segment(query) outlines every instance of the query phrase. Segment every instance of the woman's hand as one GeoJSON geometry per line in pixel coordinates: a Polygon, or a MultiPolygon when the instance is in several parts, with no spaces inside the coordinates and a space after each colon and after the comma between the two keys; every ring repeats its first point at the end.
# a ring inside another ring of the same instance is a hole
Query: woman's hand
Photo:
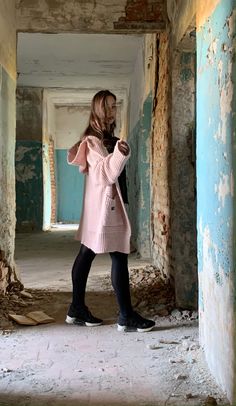
{"type": "Polygon", "coordinates": [[[129,154],[130,149],[128,144],[124,141],[119,141],[118,144],[118,148],[121,153],[126,156],[129,154]]]}

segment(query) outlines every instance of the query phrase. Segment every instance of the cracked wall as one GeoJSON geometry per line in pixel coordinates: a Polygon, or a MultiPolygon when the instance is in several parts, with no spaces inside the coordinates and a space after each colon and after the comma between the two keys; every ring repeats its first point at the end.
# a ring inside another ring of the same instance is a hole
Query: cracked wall
{"type": "Polygon", "coordinates": [[[235,83],[235,43],[233,43],[233,33],[235,21],[235,11],[236,1],[208,1],[206,6],[202,0],[197,10],[197,160],[197,194],[198,214],[197,218],[198,236],[199,297],[200,337],[201,343],[205,350],[206,359],[211,370],[217,381],[226,391],[229,398],[233,402],[234,370],[234,339],[235,335],[234,326],[234,277],[234,249],[233,245],[234,225],[234,196],[235,168],[233,163],[235,158],[235,129],[233,125],[235,112],[235,97],[233,102],[235,83]]]}

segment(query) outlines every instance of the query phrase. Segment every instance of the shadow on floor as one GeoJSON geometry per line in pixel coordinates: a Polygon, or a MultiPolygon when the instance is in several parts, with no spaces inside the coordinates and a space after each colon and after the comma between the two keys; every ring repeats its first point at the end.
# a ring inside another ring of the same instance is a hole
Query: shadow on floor
{"type": "Polygon", "coordinates": [[[56,397],[48,397],[44,396],[31,398],[29,394],[25,395],[20,395],[20,396],[16,394],[12,395],[4,395],[0,394],[0,406],[61,406],[127,406],[125,405],[134,406],[164,406],[163,402],[160,403],[158,402],[153,403],[141,401],[141,403],[137,403],[137,401],[133,402],[128,401],[124,403],[114,401],[108,398],[100,401],[88,400],[82,400],[78,399],[70,400],[65,398],[59,399],[54,398],[56,397]]]}

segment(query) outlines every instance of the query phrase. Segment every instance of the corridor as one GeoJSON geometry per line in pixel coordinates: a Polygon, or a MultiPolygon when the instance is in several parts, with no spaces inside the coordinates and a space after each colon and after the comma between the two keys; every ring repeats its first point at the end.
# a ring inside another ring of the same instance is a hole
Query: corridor
{"type": "Polygon", "coordinates": [[[236,404],[235,301],[235,207],[236,151],[235,122],[236,101],[235,34],[236,0],[98,0],[0,0],[0,328],[0,406],[85,405],[217,405],[236,404]],[[74,238],[74,230],[58,229],[55,224],[78,224],[81,220],[84,186],[84,177],[75,166],[67,164],[67,152],[80,138],[89,122],[91,102],[98,91],[108,89],[116,96],[117,119],[114,135],[127,140],[132,154],[126,165],[128,197],[127,211],[131,226],[131,244],[136,251],[130,255],[129,267],[133,306],[139,313],[156,320],[156,328],[148,334],[118,334],[116,329],[117,307],[110,280],[110,259],[106,254],[96,258],[88,283],[87,303],[95,315],[104,319],[104,325],[93,330],[66,326],[64,322],[71,296],[71,267],[79,247],[74,238]],[[52,324],[21,326],[8,319],[12,311],[22,316],[37,310],[46,312],[53,320],[52,324]]]}

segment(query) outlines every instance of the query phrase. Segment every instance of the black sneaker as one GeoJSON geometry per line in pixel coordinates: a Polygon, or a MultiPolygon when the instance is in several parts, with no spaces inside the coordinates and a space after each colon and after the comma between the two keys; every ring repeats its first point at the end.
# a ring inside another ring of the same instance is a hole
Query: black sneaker
{"type": "Polygon", "coordinates": [[[98,326],[102,324],[103,320],[100,319],[93,316],[87,307],[81,309],[74,314],[69,310],[69,311],[65,320],[67,324],[82,325],[86,325],[84,326],[91,327],[98,326]]]}
{"type": "Polygon", "coordinates": [[[156,323],[152,320],[146,319],[144,318],[136,312],[132,312],[134,313],[130,316],[125,318],[119,315],[117,327],[118,325],[118,331],[130,331],[147,332],[151,330],[152,330],[156,323]]]}

